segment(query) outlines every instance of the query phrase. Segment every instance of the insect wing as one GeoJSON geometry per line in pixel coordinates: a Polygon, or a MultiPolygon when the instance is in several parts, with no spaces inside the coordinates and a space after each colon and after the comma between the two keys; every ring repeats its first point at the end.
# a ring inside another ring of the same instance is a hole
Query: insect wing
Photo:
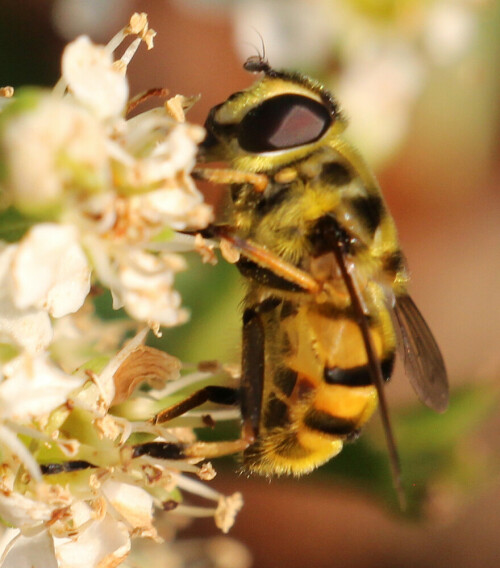
{"type": "Polygon", "coordinates": [[[403,357],[406,372],[413,388],[420,400],[430,408],[438,412],[444,412],[448,405],[448,381],[444,361],[439,348],[431,331],[417,307],[409,295],[396,297],[394,311],[398,325],[401,338],[400,347],[403,357]]]}

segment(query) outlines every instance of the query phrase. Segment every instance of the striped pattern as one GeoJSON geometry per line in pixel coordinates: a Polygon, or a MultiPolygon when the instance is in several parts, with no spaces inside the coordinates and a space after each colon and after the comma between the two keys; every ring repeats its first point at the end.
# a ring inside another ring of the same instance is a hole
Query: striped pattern
{"type": "MultiPolygon", "coordinates": [[[[386,270],[391,279],[404,265],[397,241],[390,240],[378,260],[370,249],[379,231],[392,235],[392,221],[386,211],[382,198],[373,190],[367,191],[351,170],[336,162],[325,162],[315,178],[300,175],[284,188],[271,187],[261,198],[262,203],[255,208],[266,213],[255,217],[249,237],[288,259],[295,259],[295,264],[331,286],[330,300],[298,292],[282,278],[273,282],[266,276],[273,271],[247,263],[242,271],[249,282],[248,303],[261,319],[264,332],[265,369],[258,439],[244,454],[244,468],[264,475],[287,473],[300,474],[309,471],[339,452],[344,442],[355,438],[376,407],[376,394],[364,345],[344,283],[338,275],[332,253],[332,240],[343,242],[346,252],[359,267],[359,274],[366,270],[365,283],[372,273],[386,270]],[[315,206],[300,207],[307,213],[291,226],[290,204],[313,196],[315,206]],[[287,235],[287,239],[264,240],[270,226],[281,235],[287,235]],[[303,251],[301,256],[294,255],[295,248],[303,251]],[[363,262],[365,257],[371,258],[371,265],[363,262]]],[[[368,321],[385,380],[390,379],[394,363],[395,335],[381,286],[372,281],[363,291],[363,300],[369,307],[368,321]]],[[[295,167],[306,169],[299,162],[295,167]]]]}

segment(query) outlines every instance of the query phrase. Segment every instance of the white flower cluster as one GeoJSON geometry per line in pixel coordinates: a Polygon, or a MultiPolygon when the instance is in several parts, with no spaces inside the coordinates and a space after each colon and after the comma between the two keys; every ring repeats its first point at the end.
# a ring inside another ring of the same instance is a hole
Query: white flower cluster
{"type": "Polygon", "coordinates": [[[184,474],[194,474],[202,480],[211,480],[215,473],[209,464],[196,465],[202,458],[188,458],[189,450],[198,446],[191,428],[183,425],[195,421],[197,416],[179,417],[175,427],[160,427],[136,416],[149,415],[177,395],[186,384],[206,380],[211,374],[199,372],[179,378],[180,364],[176,359],[158,350],[142,346],[147,328],[130,341],[98,374],[86,368],[87,380],[70,377],[45,361],[17,357],[11,365],[5,365],[6,376],[0,387],[3,423],[0,429],[3,462],[0,468],[0,516],[10,527],[0,539],[0,567],[5,568],[82,568],[120,565],[131,552],[131,539],[140,537],[161,541],[153,522],[154,506],[185,516],[212,516],[223,533],[229,530],[242,503],[240,493],[226,497],[184,474]],[[212,502],[212,506],[205,507],[185,505],[180,493],[193,494],[212,502]],[[154,388],[147,395],[133,392],[145,380],[154,388]],[[17,438],[16,433],[31,441],[29,451],[17,438]],[[135,416],[135,420],[128,420],[127,414],[135,416]]]}
{"type": "Polygon", "coordinates": [[[83,36],[64,49],[61,80],[52,91],[33,89],[16,91],[0,89],[0,453],[0,517],[9,527],[0,538],[0,564],[1,568],[117,566],[130,554],[132,536],[160,540],[153,523],[154,506],[192,515],[212,515],[220,528],[226,532],[242,502],[239,494],[227,498],[183,474],[188,472],[206,480],[215,475],[210,466],[190,457],[188,449],[196,442],[192,429],[193,417],[179,417],[174,424],[155,425],[147,419],[177,398],[182,387],[208,377],[204,372],[180,378],[180,362],[160,351],[142,346],[148,329],[179,324],[188,317],[173,286],[174,275],[186,267],[179,253],[194,245],[194,239],[174,235],[176,230],[203,228],[213,215],[189,176],[203,130],[183,121],[183,107],[190,102],[178,97],[161,106],[128,118],[127,112],[152,93],[130,103],[125,69],[142,41],[152,48],[153,35],[144,14],[135,14],[128,25],[106,46],[96,45],[83,36]],[[120,351],[111,358],[125,332],[137,326],[133,321],[106,324],[93,315],[91,284],[111,290],[114,308],[122,307],[143,329],[120,351]],[[183,502],[182,493],[195,493],[214,502],[212,508],[191,507],[183,502]],[[132,41],[119,60],[113,61],[113,51],[130,36],[132,41]],[[147,394],[136,389],[145,380],[152,388],[147,394]]]}
{"type": "MultiPolygon", "coordinates": [[[[135,320],[169,326],[184,322],[188,314],[180,308],[180,297],[172,287],[174,274],[185,267],[183,259],[174,253],[179,246],[171,230],[203,228],[211,219],[211,209],[204,203],[189,174],[194,164],[197,143],[203,136],[202,128],[174,120],[168,106],[158,107],[126,120],[128,85],[125,75],[126,66],[142,39],[136,39],[118,62],[113,60],[113,49],[120,43],[115,40],[107,46],[94,45],[87,37],[81,37],[65,47],[62,64],[62,79],[53,92],[37,91],[20,92],[3,110],[0,126],[0,141],[5,174],[1,184],[4,206],[10,206],[28,223],[36,218],[37,223],[13,246],[4,246],[1,263],[12,276],[4,289],[4,305],[14,306],[20,318],[27,310],[48,312],[55,317],[74,312],[82,305],[89,291],[91,274],[112,292],[115,308],[123,307],[135,320]]],[[[4,230],[8,228],[9,216],[4,216],[4,230]]],[[[0,314],[0,330],[6,326],[0,314]]],[[[144,38],[151,42],[150,30],[144,38]]],[[[141,21],[132,24],[140,30],[141,21]]],[[[13,315],[8,321],[13,327],[13,315]]]]}

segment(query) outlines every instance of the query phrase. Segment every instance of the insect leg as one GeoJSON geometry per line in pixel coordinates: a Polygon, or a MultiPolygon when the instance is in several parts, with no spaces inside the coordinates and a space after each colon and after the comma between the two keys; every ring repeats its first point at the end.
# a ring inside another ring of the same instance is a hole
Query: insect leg
{"type": "MultiPolygon", "coordinates": [[[[190,444],[181,444],[166,442],[150,442],[134,446],[132,457],[136,458],[145,455],[159,459],[177,460],[188,459],[208,459],[240,452],[246,449],[254,438],[243,435],[240,439],[235,440],[212,442],[197,442],[190,444]]],[[[215,385],[208,385],[192,394],[180,402],[159,412],[151,421],[156,425],[165,423],[207,402],[226,405],[235,406],[240,403],[240,389],[215,385]]]]}
{"type": "Polygon", "coordinates": [[[143,456],[147,456],[156,459],[173,460],[196,459],[194,460],[210,459],[238,453],[244,451],[251,442],[243,437],[236,440],[209,442],[196,442],[189,444],[183,444],[167,442],[149,442],[135,445],[132,449],[132,458],[138,458],[143,456]]]}
{"type": "Polygon", "coordinates": [[[196,391],[180,402],[172,406],[161,411],[156,415],[152,419],[153,424],[161,424],[178,417],[190,410],[196,408],[206,402],[210,402],[225,405],[234,406],[239,403],[239,393],[238,389],[215,385],[209,385],[197,391],[196,391]]]}
{"type": "Polygon", "coordinates": [[[341,238],[337,240],[331,239],[334,254],[350,296],[358,324],[362,335],[372,379],[377,392],[380,408],[380,413],[387,443],[394,484],[400,506],[403,511],[406,507],[406,501],[401,479],[401,469],[399,456],[390,420],[387,402],[385,396],[384,386],[385,382],[380,362],[378,358],[369,327],[369,323],[364,310],[357,284],[346,266],[344,250],[341,238]]]}
{"type": "Polygon", "coordinates": [[[321,286],[311,275],[290,263],[282,259],[274,253],[259,245],[254,243],[250,240],[241,238],[233,234],[231,227],[227,225],[212,225],[201,232],[202,236],[209,238],[219,237],[226,240],[247,259],[262,269],[266,269],[274,274],[274,276],[287,281],[292,284],[297,286],[300,291],[309,292],[315,294],[321,290],[321,286]]]}
{"type": "Polygon", "coordinates": [[[51,475],[63,473],[71,473],[75,471],[78,471],[91,468],[95,468],[96,466],[87,461],[81,460],[72,460],[67,462],[57,463],[41,464],[40,469],[43,475],[51,475]]]}
{"type": "Polygon", "coordinates": [[[230,169],[218,168],[195,168],[192,173],[193,178],[218,184],[229,184],[238,183],[236,184],[248,183],[252,184],[257,192],[260,193],[266,189],[269,179],[267,175],[255,173],[238,171],[230,169]]]}
{"type": "Polygon", "coordinates": [[[306,272],[283,260],[274,253],[246,239],[240,238],[233,234],[233,229],[228,225],[209,225],[205,229],[194,231],[179,231],[179,233],[194,236],[198,234],[207,239],[213,239],[218,238],[223,239],[245,258],[245,265],[255,265],[243,270],[241,260],[237,261],[238,267],[245,277],[247,272],[254,271],[256,267],[260,267],[261,272],[266,271],[275,281],[271,283],[265,283],[272,287],[307,292],[315,294],[319,292],[321,288],[318,282],[306,272]],[[279,280],[285,281],[289,285],[279,285],[279,280]]]}
{"type": "Polygon", "coordinates": [[[257,308],[247,308],[243,315],[242,365],[241,392],[241,407],[243,422],[243,438],[252,439],[258,435],[264,378],[265,355],[264,348],[264,326],[257,308]]]}

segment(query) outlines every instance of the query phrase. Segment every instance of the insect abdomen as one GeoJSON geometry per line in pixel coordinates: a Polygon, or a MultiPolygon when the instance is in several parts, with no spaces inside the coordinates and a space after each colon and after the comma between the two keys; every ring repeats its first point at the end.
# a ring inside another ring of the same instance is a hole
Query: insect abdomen
{"type": "MultiPolygon", "coordinates": [[[[264,390],[258,440],[244,454],[244,465],[246,469],[263,475],[290,474],[300,475],[308,472],[329,460],[341,451],[344,441],[353,439],[373,413],[377,402],[376,390],[372,382],[365,349],[358,327],[349,315],[349,310],[330,309],[309,299],[297,304],[284,301],[266,315],[266,351],[269,355],[266,360],[266,382],[264,390]]],[[[387,329],[377,320],[370,329],[381,361],[384,376],[387,380],[391,374],[394,358],[393,328],[387,329]]]]}

